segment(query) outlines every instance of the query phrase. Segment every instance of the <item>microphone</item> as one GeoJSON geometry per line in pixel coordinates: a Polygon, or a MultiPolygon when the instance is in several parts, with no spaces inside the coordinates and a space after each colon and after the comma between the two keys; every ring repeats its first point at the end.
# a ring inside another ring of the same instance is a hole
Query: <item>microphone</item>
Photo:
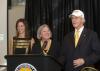
{"type": "Polygon", "coordinates": [[[44,41],[43,46],[42,44],[42,49],[46,54],[47,49],[46,51],[45,49],[47,45],[47,41],[44,41]]]}
{"type": "Polygon", "coordinates": [[[47,41],[44,41],[43,45],[42,46],[43,51],[45,49],[47,45],[47,41]]]}

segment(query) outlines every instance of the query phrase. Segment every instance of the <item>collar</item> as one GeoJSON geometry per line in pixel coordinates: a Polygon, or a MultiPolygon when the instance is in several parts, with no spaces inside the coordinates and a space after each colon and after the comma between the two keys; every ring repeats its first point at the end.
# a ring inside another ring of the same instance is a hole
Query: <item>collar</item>
{"type": "Polygon", "coordinates": [[[82,26],[79,30],[75,29],[75,31],[79,31],[79,36],[80,36],[84,28],[84,26],[82,26]]]}

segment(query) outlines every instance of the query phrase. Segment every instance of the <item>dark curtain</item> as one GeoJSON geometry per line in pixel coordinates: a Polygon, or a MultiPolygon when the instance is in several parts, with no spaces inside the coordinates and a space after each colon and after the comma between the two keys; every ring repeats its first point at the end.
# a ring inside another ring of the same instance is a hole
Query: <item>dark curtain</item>
{"type": "Polygon", "coordinates": [[[100,28],[99,30],[100,26],[100,0],[26,0],[25,18],[28,22],[31,32],[30,32],[32,36],[36,38],[36,35],[37,29],[40,25],[45,23],[46,25],[47,23],[52,31],[53,35],[53,40],[55,40],[55,44],[57,44],[57,42],[63,43],[62,42],[62,41],[65,35],[69,32],[73,30],[73,28],[71,24],[71,21],[68,16],[74,9],[78,9],[82,10],[85,14],[86,21],[85,26],[95,31],[96,31],[100,38],[100,30],[99,32],[100,28]]]}
{"type": "Polygon", "coordinates": [[[71,23],[71,22],[68,16],[74,9],[78,9],[82,10],[85,14],[86,22],[85,26],[90,28],[91,29],[95,30],[98,34],[100,38],[99,24],[100,22],[99,20],[100,16],[100,0],[26,0],[26,6],[25,13],[25,17],[28,22],[31,32],[30,32],[32,36],[36,37],[36,33],[37,29],[40,25],[46,23],[44,24],[48,24],[51,29],[53,34],[53,38],[57,41],[62,41],[65,35],[66,34],[71,31],[73,30],[71,23]]]}

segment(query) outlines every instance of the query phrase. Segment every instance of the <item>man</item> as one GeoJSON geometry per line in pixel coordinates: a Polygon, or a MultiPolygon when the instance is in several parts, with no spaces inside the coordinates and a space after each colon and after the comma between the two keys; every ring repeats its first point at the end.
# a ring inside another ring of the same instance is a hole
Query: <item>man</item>
{"type": "Polygon", "coordinates": [[[80,71],[80,69],[82,69],[84,67],[93,65],[93,64],[99,60],[100,54],[100,45],[98,37],[96,33],[90,30],[85,28],[84,26],[85,22],[84,13],[80,10],[74,10],[70,16],[69,17],[71,18],[72,24],[75,29],[74,31],[66,35],[65,39],[64,39],[62,54],[64,57],[65,58],[64,63],[64,70],[67,71],[80,71]],[[78,34],[77,32],[78,30],[78,34]],[[79,35],[76,35],[77,34],[79,35]]]}

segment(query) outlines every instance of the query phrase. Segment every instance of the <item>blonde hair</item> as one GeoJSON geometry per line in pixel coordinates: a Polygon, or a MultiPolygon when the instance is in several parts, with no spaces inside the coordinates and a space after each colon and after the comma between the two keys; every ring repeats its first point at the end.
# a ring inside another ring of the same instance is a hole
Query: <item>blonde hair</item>
{"type": "Polygon", "coordinates": [[[45,26],[46,27],[50,30],[50,37],[52,37],[52,34],[50,29],[48,25],[46,24],[44,24],[40,26],[37,31],[37,39],[41,39],[41,35],[40,37],[41,33],[41,32],[45,26]]]}

